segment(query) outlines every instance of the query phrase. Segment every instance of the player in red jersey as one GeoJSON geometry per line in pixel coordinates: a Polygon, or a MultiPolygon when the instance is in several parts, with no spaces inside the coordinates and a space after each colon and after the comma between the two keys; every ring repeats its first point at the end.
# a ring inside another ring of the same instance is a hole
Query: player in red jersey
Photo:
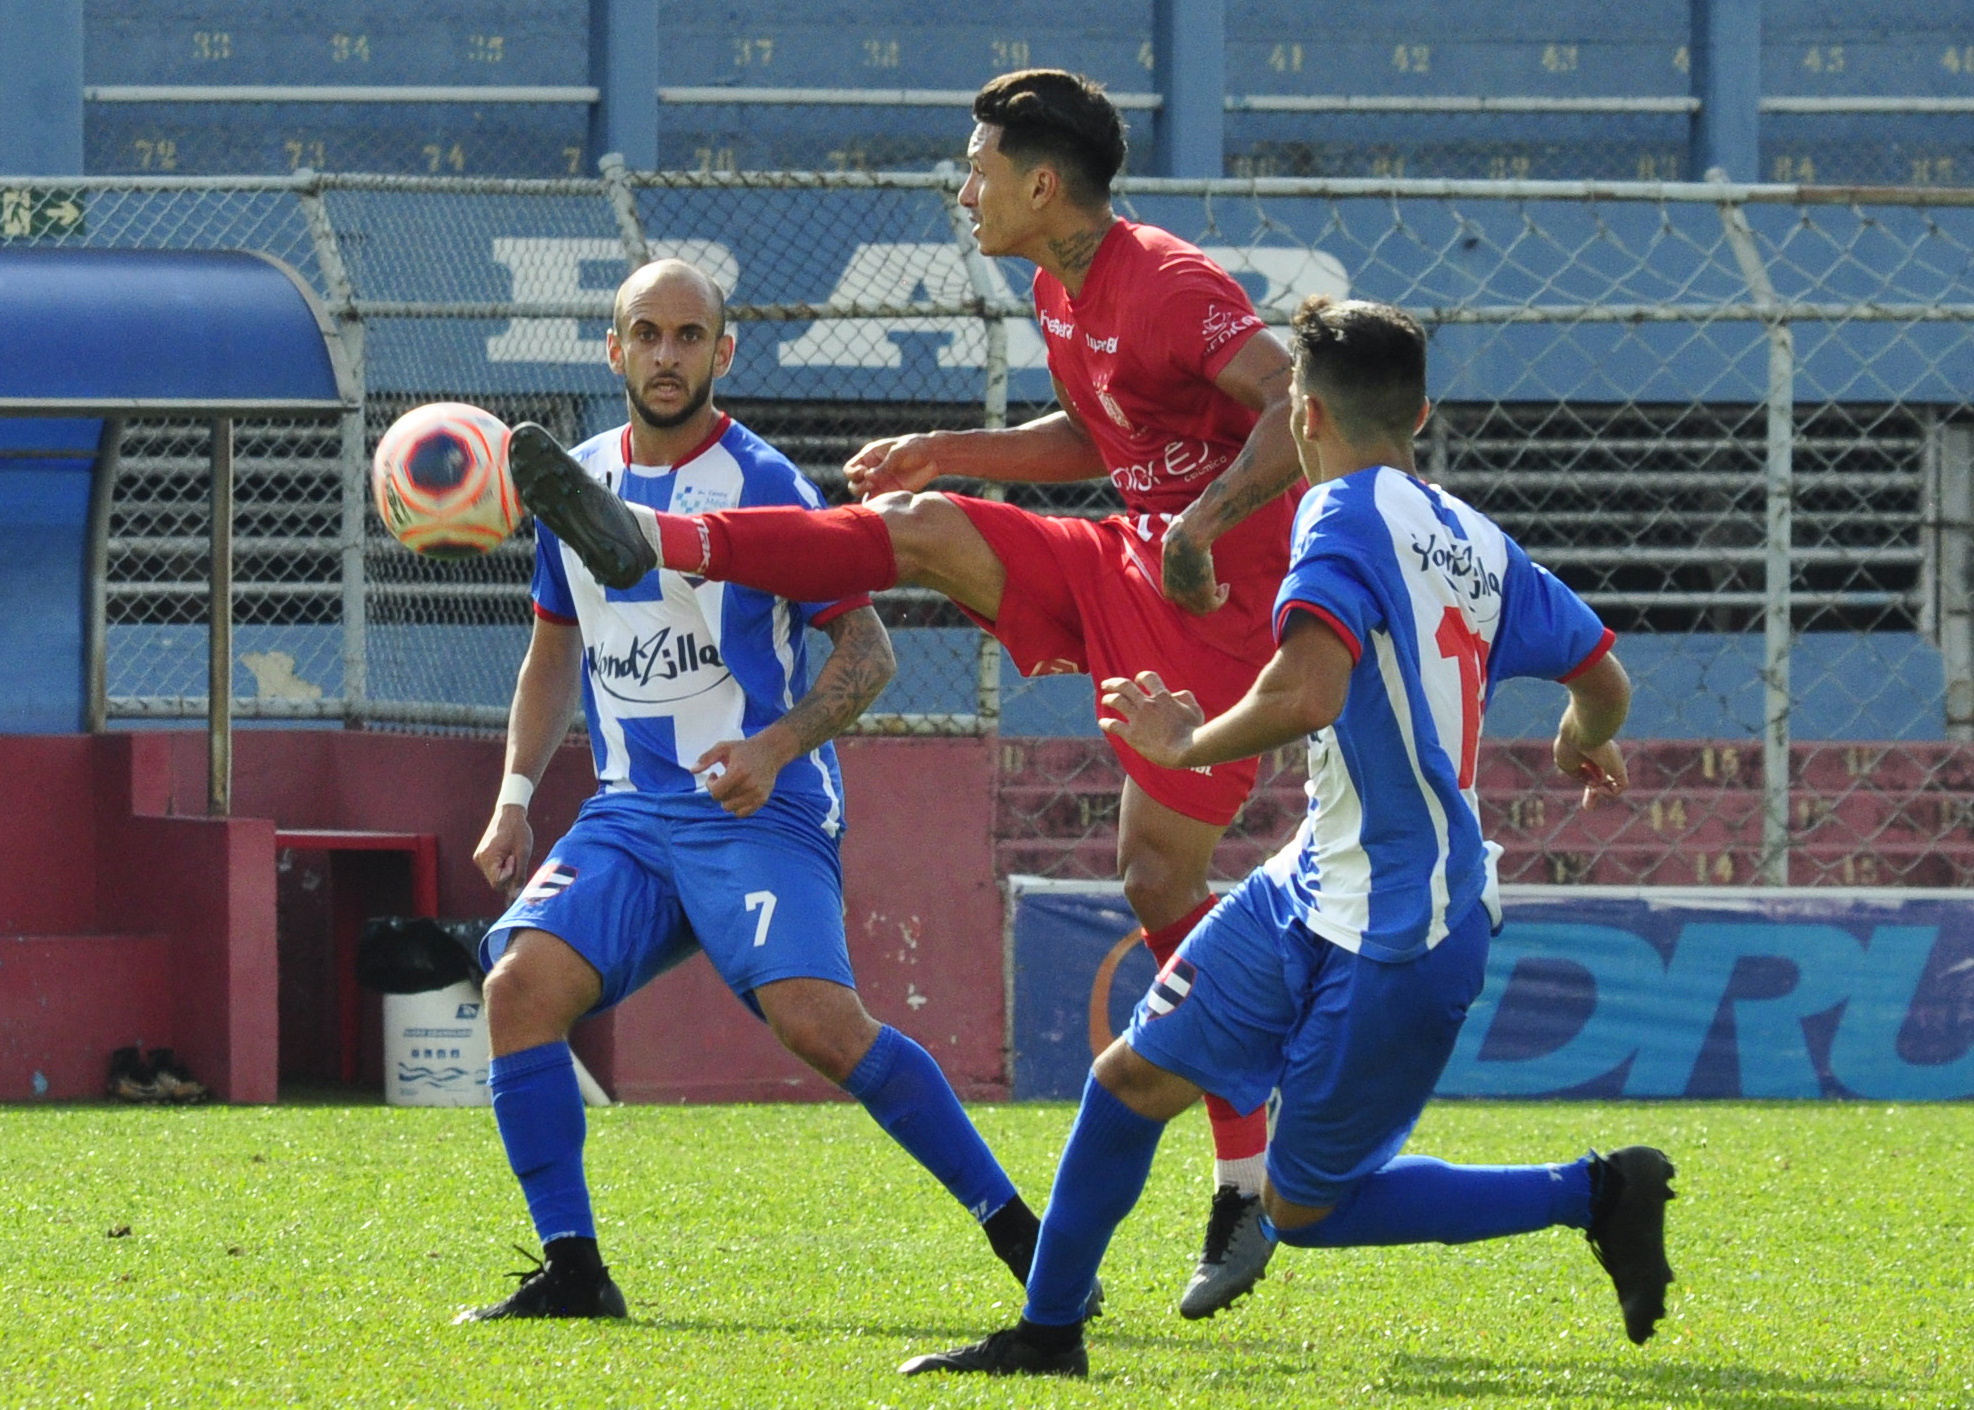
{"type": "MultiPolygon", "coordinates": [[[[587,495],[539,428],[517,428],[510,460],[524,501],[606,581],[641,577],[656,553],[666,567],[803,600],[826,600],[907,582],[940,590],[1005,645],[1022,672],[1130,676],[1149,668],[1190,685],[1209,717],[1238,701],[1274,651],[1269,611],[1286,570],[1298,465],[1287,422],[1291,362],[1235,280],[1191,245],[1162,230],[1117,218],[1108,193],[1126,152],[1122,120],[1099,87],[1063,70],[1025,70],[994,79],[974,99],[969,177],[960,194],[983,254],[1033,260],[1035,302],[1061,410],[1018,427],[902,436],[870,443],[846,464],[849,486],[869,503],[820,513],[751,509],[688,516],[619,512],[617,500],[587,495]],[[923,490],[941,474],[1005,482],[1066,482],[1108,476],[1128,511],[1099,521],[1039,515],[1001,503],[923,490]]],[[[1119,812],[1118,864],[1127,898],[1162,964],[1211,907],[1207,881],[1212,852],[1255,783],[1254,759],[1189,771],[1155,767],[1112,734],[1127,777],[1119,812]]],[[[1274,1248],[1260,1226],[1266,1118],[1209,1098],[1216,1153],[1216,1193],[1201,1262],[1180,1303],[1185,1316],[1208,1316],[1254,1286],[1274,1248]]]]}

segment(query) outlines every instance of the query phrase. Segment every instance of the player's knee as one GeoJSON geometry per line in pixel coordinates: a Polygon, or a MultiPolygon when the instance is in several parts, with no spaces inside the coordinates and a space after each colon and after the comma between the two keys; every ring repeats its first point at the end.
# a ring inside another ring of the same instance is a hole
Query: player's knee
{"type": "Polygon", "coordinates": [[[1191,907],[1184,903],[1190,895],[1192,880],[1189,876],[1183,877],[1161,857],[1154,853],[1142,853],[1131,857],[1120,857],[1120,873],[1127,903],[1147,928],[1155,929],[1166,922],[1167,913],[1182,914],[1191,907]]]}
{"type": "Polygon", "coordinates": [[[1294,1245],[1313,1245],[1323,1241],[1317,1231],[1330,1214],[1335,1206],[1306,1206],[1289,1201],[1276,1190],[1271,1181],[1266,1181],[1262,1193],[1263,1210],[1276,1229],[1282,1242],[1294,1245]]]}
{"type": "Polygon", "coordinates": [[[912,580],[925,566],[941,558],[941,545],[949,528],[948,516],[954,512],[943,496],[895,491],[873,497],[865,504],[882,519],[890,535],[892,548],[901,580],[912,580]]]}
{"type": "Polygon", "coordinates": [[[812,1068],[839,1084],[850,1076],[870,1048],[879,1027],[864,1014],[847,1014],[830,1007],[794,1006],[769,1015],[770,1027],[785,1048],[812,1068]]]}
{"type": "Polygon", "coordinates": [[[510,949],[486,977],[483,988],[490,1037],[497,1055],[564,1038],[576,1018],[588,1007],[593,997],[575,991],[547,966],[531,962],[525,953],[510,949]]]}

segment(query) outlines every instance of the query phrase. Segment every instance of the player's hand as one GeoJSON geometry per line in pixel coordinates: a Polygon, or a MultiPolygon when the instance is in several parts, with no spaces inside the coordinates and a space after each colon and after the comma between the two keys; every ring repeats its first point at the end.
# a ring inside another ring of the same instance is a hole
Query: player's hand
{"type": "Polygon", "coordinates": [[[1163,593],[1169,601],[1195,614],[1204,615],[1218,610],[1229,599],[1230,587],[1216,580],[1211,545],[1198,542],[1185,530],[1183,517],[1173,521],[1163,541],[1161,577],[1163,593]]]}
{"type": "Polygon", "coordinates": [[[526,810],[518,805],[510,804],[496,808],[474,853],[473,860],[492,888],[501,892],[511,901],[520,888],[531,859],[533,838],[526,810]]]}
{"type": "Polygon", "coordinates": [[[941,473],[937,463],[934,435],[914,434],[869,442],[845,463],[844,471],[849,492],[860,499],[895,491],[916,492],[923,489],[941,473]]]}
{"type": "Polygon", "coordinates": [[[759,810],[769,799],[778,773],[789,761],[766,732],[748,738],[718,743],[703,754],[690,771],[705,778],[708,794],[733,816],[744,818],[759,810]]]}
{"type": "Polygon", "coordinates": [[[1191,691],[1169,692],[1156,672],[1140,672],[1135,679],[1109,678],[1101,682],[1101,706],[1116,715],[1099,718],[1102,730],[1124,741],[1149,762],[1164,767],[1184,767],[1184,758],[1192,744],[1195,730],[1204,722],[1204,713],[1191,691]]]}
{"type": "Polygon", "coordinates": [[[1599,798],[1616,798],[1628,789],[1628,772],[1621,752],[1614,739],[1589,749],[1580,749],[1566,728],[1557,733],[1553,750],[1555,762],[1560,772],[1584,783],[1581,806],[1585,811],[1593,807],[1599,798]]]}

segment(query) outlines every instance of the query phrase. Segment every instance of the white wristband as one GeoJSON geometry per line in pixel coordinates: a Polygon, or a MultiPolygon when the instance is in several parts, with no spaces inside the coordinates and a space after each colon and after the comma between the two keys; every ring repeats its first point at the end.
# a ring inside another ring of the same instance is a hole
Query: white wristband
{"type": "Polygon", "coordinates": [[[523,774],[510,773],[505,776],[497,798],[496,809],[514,804],[526,811],[535,790],[535,784],[523,774]]]}

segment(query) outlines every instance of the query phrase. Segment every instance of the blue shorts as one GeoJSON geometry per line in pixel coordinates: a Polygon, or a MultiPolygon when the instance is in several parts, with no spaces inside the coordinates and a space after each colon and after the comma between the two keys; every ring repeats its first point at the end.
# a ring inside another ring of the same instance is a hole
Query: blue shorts
{"type": "Polygon", "coordinates": [[[490,971],[516,929],[535,928],[555,935],[581,954],[603,978],[597,1011],[617,1004],[662,972],[703,949],[728,987],[759,1015],[752,991],[775,980],[814,977],[854,988],[844,929],[841,869],[837,843],[800,809],[771,802],[748,819],[735,818],[704,797],[677,798],[625,792],[596,794],[583,805],[578,818],[481,943],[480,962],[490,971]]]}
{"type": "Polygon", "coordinates": [[[1258,871],[1227,896],[1189,936],[1137,1009],[1125,1040],[1137,1054],[1250,1112],[1280,1088],[1280,1104],[1268,1151],[1268,1177],[1280,1195],[1297,1204],[1328,1207],[1402,1149],[1451,1055],[1469,1005],[1480,994],[1492,926],[1484,906],[1476,904],[1437,946],[1409,961],[1393,963],[1363,958],[1295,925],[1285,933],[1274,921],[1273,879],[1258,871]]]}

